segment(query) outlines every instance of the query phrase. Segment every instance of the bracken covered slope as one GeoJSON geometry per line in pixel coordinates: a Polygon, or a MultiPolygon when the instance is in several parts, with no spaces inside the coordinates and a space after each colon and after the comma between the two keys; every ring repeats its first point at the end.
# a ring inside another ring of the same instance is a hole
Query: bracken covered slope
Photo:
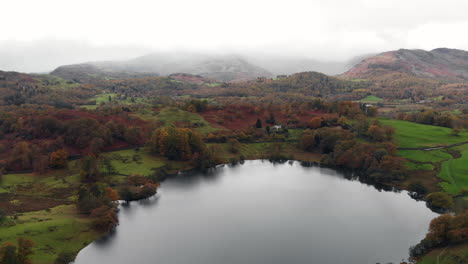
{"type": "Polygon", "coordinates": [[[414,50],[402,49],[394,51],[385,52],[365,59],[346,72],[342,76],[350,78],[356,78],[369,79],[382,78],[382,76],[400,73],[422,78],[428,78],[444,82],[463,82],[468,80],[468,52],[462,50],[442,48],[438,48],[430,51],[420,50],[414,50]]]}

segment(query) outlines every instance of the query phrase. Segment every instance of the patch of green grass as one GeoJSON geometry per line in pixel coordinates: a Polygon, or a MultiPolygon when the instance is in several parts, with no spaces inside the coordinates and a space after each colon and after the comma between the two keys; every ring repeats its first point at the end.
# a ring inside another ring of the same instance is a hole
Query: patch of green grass
{"type": "Polygon", "coordinates": [[[211,126],[211,124],[198,114],[182,110],[178,108],[172,107],[162,108],[160,111],[150,111],[142,112],[138,114],[143,120],[149,120],[156,121],[161,123],[165,126],[169,126],[176,123],[186,123],[191,125],[193,129],[202,134],[207,134],[214,131],[219,130],[211,126]]]}
{"type": "Polygon", "coordinates": [[[71,252],[76,253],[86,245],[99,237],[99,234],[92,230],[89,225],[91,221],[87,218],[81,218],[76,215],[75,205],[62,205],[46,210],[25,213],[20,215],[15,221],[15,226],[0,226],[0,238],[2,243],[8,241],[16,243],[17,237],[23,237],[31,239],[35,242],[34,252],[31,259],[34,264],[38,264],[53,263],[58,254],[62,252],[71,252]]]}
{"type": "Polygon", "coordinates": [[[373,95],[370,95],[360,100],[359,101],[359,102],[366,103],[377,103],[383,101],[384,99],[378,97],[373,95]]]}
{"type": "Polygon", "coordinates": [[[464,190],[468,190],[468,145],[464,145],[454,148],[460,152],[461,156],[460,158],[452,159],[442,163],[441,170],[438,176],[446,181],[439,184],[447,192],[453,194],[457,194],[464,190]]]}
{"type": "Polygon", "coordinates": [[[164,158],[157,156],[153,155],[145,148],[141,148],[138,152],[134,149],[117,151],[106,153],[105,156],[111,158],[111,162],[115,169],[117,173],[129,175],[134,174],[149,175],[153,172],[151,168],[158,168],[164,166],[166,163],[164,158]]]}
{"type": "Polygon", "coordinates": [[[48,194],[51,189],[55,189],[66,188],[73,184],[79,184],[79,174],[71,174],[64,170],[55,170],[51,172],[43,175],[37,175],[32,173],[20,174],[7,174],[2,176],[0,182],[0,193],[8,193],[6,192],[18,193],[17,188],[21,186],[25,187],[26,185],[31,191],[29,192],[33,195],[41,195],[48,194]]]}
{"type": "Polygon", "coordinates": [[[462,142],[468,141],[468,132],[461,133],[457,136],[451,135],[451,130],[450,128],[427,125],[419,124],[406,121],[386,119],[379,119],[385,125],[393,126],[396,130],[395,139],[399,147],[428,147],[452,144],[462,142]]]}
{"type": "Polygon", "coordinates": [[[425,162],[439,162],[443,160],[451,159],[452,157],[450,154],[441,149],[442,150],[433,150],[429,151],[417,150],[398,150],[398,154],[410,160],[425,162]]]}
{"type": "Polygon", "coordinates": [[[430,164],[420,164],[409,162],[408,161],[407,166],[408,168],[412,170],[432,170],[434,169],[434,165],[430,164]]]}
{"type": "MultiPolygon", "coordinates": [[[[399,150],[398,154],[410,160],[435,163],[441,162],[440,171],[437,176],[445,181],[440,183],[440,185],[444,191],[454,195],[461,193],[464,190],[468,189],[468,144],[455,147],[449,149],[459,151],[462,157],[455,158],[444,149],[426,151],[418,150],[399,150]]],[[[390,125],[394,127],[396,131],[395,139],[399,147],[428,147],[453,144],[468,141],[468,134],[466,131],[456,136],[451,135],[451,129],[449,128],[425,125],[405,121],[395,120],[381,119],[381,122],[386,125],[390,125]]],[[[410,169],[429,169],[429,167],[422,167],[409,164],[410,169]]]]}
{"type": "Polygon", "coordinates": [[[1,176],[0,185],[0,193],[10,192],[14,191],[16,186],[18,185],[22,185],[27,184],[33,181],[34,179],[34,175],[32,174],[8,174],[1,176]]]}
{"type": "Polygon", "coordinates": [[[71,82],[60,77],[48,74],[39,74],[38,77],[41,82],[41,85],[48,88],[53,89],[68,89],[76,87],[80,85],[79,83],[71,82]]]}
{"type": "Polygon", "coordinates": [[[101,103],[108,103],[114,100],[117,96],[117,94],[115,93],[105,93],[97,95],[92,99],[95,100],[97,105],[99,105],[101,103]],[[109,98],[111,98],[111,101],[109,101],[109,98]]]}
{"type": "Polygon", "coordinates": [[[302,134],[304,130],[305,129],[288,129],[288,135],[289,133],[288,140],[298,140],[302,134]]]}
{"type": "Polygon", "coordinates": [[[88,110],[94,110],[99,106],[97,105],[81,105],[79,106],[88,110]]]}

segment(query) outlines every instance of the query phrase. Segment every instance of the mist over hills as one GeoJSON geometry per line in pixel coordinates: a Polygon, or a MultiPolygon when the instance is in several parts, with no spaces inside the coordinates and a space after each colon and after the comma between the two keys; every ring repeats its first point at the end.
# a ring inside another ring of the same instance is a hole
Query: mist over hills
{"type": "Polygon", "coordinates": [[[242,81],[254,79],[258,77],[271,77],[274,75],[266,70],[250,63],[242,57],[234,55],[207,55],[191,53],[155,53],[124,61],[88,62],[90,63],[61,66],[50,73],[66,79],[87,79],[86,75],[94,75],[93,71],[102,75],[106,75],[110,78],[120,75],[130,74],[135,75],[160,75],[164,76],[176,73],[185,73],[202,76],[202,77],[219,81],[242,81]]]}
{"type": "Polygon", "coordinates": [[[219,81],[227,82],[252,80],[258,77],[265,77],[269,78],[278,75],[287,75],[299,72],[313,71],[333,75],[339,74],[344,72],[356,63],[356,59],[348,61],[338,62],[325,62],[307,58],[280,56],[269,56],[225,54],[208,54],[184,52],[154,53],[128,60],[116,61],[100,61],[60,66],[50,73],[59,76],[65,79],[74,80],[80,80],[84,82],[90,81],[101,78],[120,78],[146,76],[166,76],[175,73],[184,73],[202,76],[202,77],[219,81]]]}

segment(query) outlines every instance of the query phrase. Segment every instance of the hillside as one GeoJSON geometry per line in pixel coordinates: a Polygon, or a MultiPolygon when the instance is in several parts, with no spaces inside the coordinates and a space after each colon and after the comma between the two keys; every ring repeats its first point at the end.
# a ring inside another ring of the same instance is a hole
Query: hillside
{"type": "Polygon", "coordinates": [[[80,83],[87,83],[94,82],[100,80],[112,79],[116,79],[135,78],[142,77],[159,76],[155,73],[145,73],[135,72],[121,71],[110,68],[105,68],[94,65],[90,63],[85,63],[83,64],[78,64],[61,66],[54,70],[51,74],[52,75],[60,77],[64,79],[80,83]]]}
{"type": "Polygon", "coordinates": [[[266,70],[250,63],[241,57],[232,55],[226,56],[205,55],[186,53],[168,53],[166,54],[156,53],[125,61],[99,62],[93,62],[63,66],[57,68],[51,74],[70,80],[79,80],[83,82],[93,81],[97,79],[106,79],[129,78],[139,77],[151,75],[160,75],[165,76],[176,73],[184,73],[203,76],[202,77],[225,82],[251,80],[260,77],[270,77],[273,75],[266,70]]]}
{"type": "Polygon", "coordinates": [[[400,74],[422,78],[427,78],[443,82],[447,82],[454,83],[468,81],[468,52],[462,50],[442,48],[438,48],[430,51],[401,49],[399,50],[386,52],[366,58],[341,76],[350,78],[373,79],[380,79],[384,76],[391,76],[396,74],[400,74]]]}

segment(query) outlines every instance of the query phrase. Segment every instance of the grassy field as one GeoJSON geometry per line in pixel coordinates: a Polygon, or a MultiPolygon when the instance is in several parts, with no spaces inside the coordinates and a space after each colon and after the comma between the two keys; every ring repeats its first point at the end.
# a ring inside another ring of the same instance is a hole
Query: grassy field
{"type": "Polygon", "coordinates": [[[382,119],[380,121],[384,124],[394,127],[396,131],[395,139],[399,147],[430,147],[451,144],[468,141],[468,132],[461,133],[457,136],[451,135],[451,128],[426,125],[410,122],[398,120],[382,119]]]}
{"type": "Polygon", "coordinates": [[[190,112],[186,111],[173,107],[162,108],[160,111],[147,111],[139,113],[138,116],[144,120],[149,120],[159,122],[166,126],[177,123],[186,123],[192,125],[193,129],[202,134],[207,134],[214,131],[219,130],[214,127],[201,116],[195,113],[190,112]]]}
{"type": "Polygon", "coordinates": [[[410,162],[408,162],[407,165],[409,169],[414,170],[427,170],[429,171],[434,169],[435,167],[434,165],[430,164],[421,164],[410,162]]]}
{"type": "Polygon", "coordinates": [[[401,156],[403,156],[410,160],[424,162],[439,162],[445,160],[451,159],[452,157],[451,155],[444,150],[433,150],[429,151],[419,150],[399,150],[398,153],[401,156]]]}
{"type": "Polygon", "coordinates": [[[145,148],[141,148],[138,152],[134,149],[118,151],[110,152],[104,155],[111,158],[111,162],[115,169],[117,173],[129,175],[133,174],[148,175],[152,174],[152,168],[157,168],[161,167],[166,164],[163,158],[152,155],[145,148]]]}
{"type": "Polygon", "coordinates": [[[452,159],[442,163],[441,170],[438,176],[446,181],[441,183],[442,188],[447,192],[453,194],[459,194],[463,190],[468,190],[468,145],[465,145],[453,148],[461,153],[461,157],[452,159]]]}
{"type": "MultiPolygon", "coordinates": [[[[443,180],[439,185],[445,191],[456,196],[464,190],[468,189],[468,144],[465,145],[442,149],[426,151],[422,150],[399,150],[398,153],[410,161],[409,168],[415,170],[431,170],[430,166],[434,168],[440,167],[440,171],[436,171],[435,175],[443,180]],[[419,162],[424,162],[427,164],[416,164],[419,162]]],[[[457,136],[451,135],[451,129],[447,128],[418,124],[405,121],[384,119],[386,120],[381,120],[382,123],[393,126],[396,131],[395,139],[399,147],[422,147],[441,146],[468,141],[468,134],[466,131],[457,136]]]]}
{"type": "Polygon", "coordinates": [[[79,185],[79,174],[68,174],[69,172],[65,170],[56,170],[43,175],[39,175],[31,173],[23,174],[7,174],[2,176],[0,182],[0,193],[9,193],[26,194],[34,196],[46,196],[52,191],[67,188],[74,184],[79,185]]]}
{"type": "Polygon", "coordinates": [[[365,103],[377,103],[383,101],[384,99],[378,97],[373,95],[370,95],[366,97],[358,101],[358,102],[365,103]]]}
{"type": "Polygon", "coordinates": [[[74,205],[62,205],[46,210],[24,213],[19,216],[14,226],[0,226],[0,238],[2,243],[8,241],[16,243],[17,237],[27,237],[35,242],[34,252],[31,258],[34,264],[52,263],[60,252],[77,252],[85,246],[100,236],[89,227],[90,220],[86,218],[78,217],[74,205]]]}

